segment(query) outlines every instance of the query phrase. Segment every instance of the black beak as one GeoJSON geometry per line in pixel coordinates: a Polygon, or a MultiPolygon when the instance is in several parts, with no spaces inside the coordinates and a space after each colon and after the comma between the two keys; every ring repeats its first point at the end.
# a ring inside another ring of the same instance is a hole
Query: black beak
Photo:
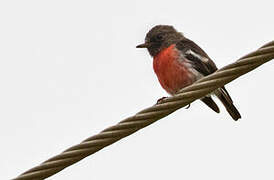
{"type": "Polygon", "coordinates": [[[149,46],[149,44],[148,43],[144,43],[144,44],[137,45],[136,48],[148,48],[149,46]]]}

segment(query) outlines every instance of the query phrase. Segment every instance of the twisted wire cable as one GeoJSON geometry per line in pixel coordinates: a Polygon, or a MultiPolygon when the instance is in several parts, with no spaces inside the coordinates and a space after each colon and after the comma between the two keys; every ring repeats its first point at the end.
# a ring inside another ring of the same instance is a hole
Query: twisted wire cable
{"type": "Polygon", "coordinates": [[[141,111],[135,115],[125,119],[117,124],[108,128],[107,128],[98,134],[88,138],[79,144],[69,148],[60,154],[51,158],[39,165],[25,172],[13,180],[38,180],[47,178],[57,173],[67,167],[98,151],[103,148],[147,126],[179,109],[204,96],[210,93],[216,89],[232,81],[240,76],[249,72],[274,58],[274,41],[272,41],[253,52],[241,58],[235,62],[220,69],[214,73],[199,80],[192,85],[182,89],[175,96],[163,99],[160,103],[141,111]]]}

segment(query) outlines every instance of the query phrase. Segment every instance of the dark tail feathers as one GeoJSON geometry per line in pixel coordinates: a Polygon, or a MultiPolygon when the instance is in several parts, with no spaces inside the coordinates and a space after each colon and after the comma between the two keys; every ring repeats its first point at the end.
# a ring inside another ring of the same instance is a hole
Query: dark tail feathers
{"type": "Polygon", "coordinates": [[[220,100],[225,107],[227,111],[234,120],[236,121],[241,118],[241,116],[239,112],[233,104],[233,102],[230,96],[224,87],[223,87],[219,89],[218,89],[215,94],[216,94],[216,95],[220,100]]]}
{"type": "Polygon", "coordinates": [[[217,105],[212,98],[213,97],[211,97],[206,96],[202,98],[201,101],[203,102],[209,107],[216,112],[219,113],[220,111],[217,105]]]}

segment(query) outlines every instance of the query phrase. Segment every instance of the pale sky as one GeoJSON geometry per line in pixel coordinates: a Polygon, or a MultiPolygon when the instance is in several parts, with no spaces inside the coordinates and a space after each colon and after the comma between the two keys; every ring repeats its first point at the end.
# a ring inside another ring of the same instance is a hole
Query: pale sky
{"type": "MultiPolygon", "coordinates": [[[[152,68],[152,59],[145,49],[136,49],[135,46],[143,42],[146,32],[158,23],[172,25],[203,48],[219,67],[223,67],[274,39],[273,7],[274,1],[267,0],[253,1],[199,1],[191,0],[147,1],[143,0],[133,1],[80,1],[58,0],[39,1],[35,0],[15,1],[1,0],[0,5],[0,117],[1,121],[0,132],[1,149],[0,158],[0,179],[11,179],[68,148],[135,113],[154,104],[158,99],[168,95],[161,87],[152,68]]],[[[215,113],[199,101],[194,102],[189,109],[181,109],[146,128],[110,146],[49,178],[59,180],[92,179],[101,180],[180,179],[195,180],[208,179],[212,180],[273,179],[274,151],[273,141],[274,133],[273,103],[274,97],[273,72],[274,60],[235,81],[226,86],[242,116],[238,122],[233,121],[218,100],[216,100],[221,110],[220,114],[215,113]]]]}

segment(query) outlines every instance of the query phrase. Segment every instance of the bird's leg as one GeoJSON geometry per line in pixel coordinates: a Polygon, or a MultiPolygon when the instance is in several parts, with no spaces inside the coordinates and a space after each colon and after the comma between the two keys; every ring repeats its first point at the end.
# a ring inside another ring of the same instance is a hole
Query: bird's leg
{"type": "Polygon", "coordinates": [[[189,109],[191,104],[187,104],[189,105],[184,109],[189,109]]]}
{"type": "Polygon", "coordinates": [[[156,104],[161,104],[165,98],[166,98],[168,97],[163,97],[159,99],[158,99],[156,104]]]}

